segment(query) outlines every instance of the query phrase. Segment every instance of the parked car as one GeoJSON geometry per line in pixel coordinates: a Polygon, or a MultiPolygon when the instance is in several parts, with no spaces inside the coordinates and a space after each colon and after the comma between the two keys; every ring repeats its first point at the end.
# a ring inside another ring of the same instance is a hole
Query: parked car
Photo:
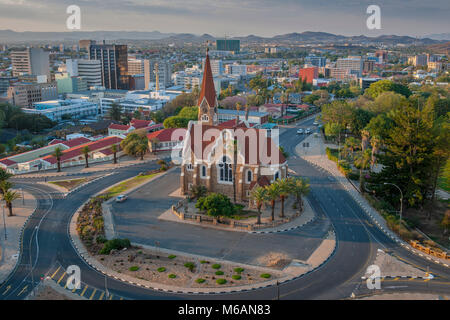
{"type": "Polygon", "coordinates": [[[305,131],[305,134],[310,134],[311,133],[311,129],[309,128],[308,127],[305,131]]]}
{"type": "Polygon", "coordinates": [[[317,126],[319,124],[316,120],[313,124],[315,126],[317,126]]]}
{"type": "Polygon", "coordinates": [[[126,201],[128,198],[126,195],[120,195],[118,196],[117,196],[115,201],[119,203],[126,201]]]}
{"type": "Polygon", "coordinates": [[[304,132],[302,128],[301,128],[297,130],[297,134],[303,134],[304,132]]]}

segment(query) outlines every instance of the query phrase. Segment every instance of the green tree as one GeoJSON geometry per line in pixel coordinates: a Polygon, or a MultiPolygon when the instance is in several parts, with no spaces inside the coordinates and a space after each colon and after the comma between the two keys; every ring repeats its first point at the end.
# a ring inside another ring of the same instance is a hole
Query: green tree
{"type": "Polygon", "coordinates": [[[111,148],[111,152],[113,153],[113,163],[116,164],[117,164],[117,153],[119,150],[119,149],[118,145],[114,144],[111,148]]]}
{"type": "Polygon", "coordinates": [[[148,150],[148,139],[144,131],[136,131],[131,133],[122,141],[120,145],[122,149],[126,154],[137,157],[140,156],[143,161],[143,157],[148,150]]]}
{"type": "Polygon", "coordinates": [[[270,202],[271,208],[271,221],[274,221],[274,215],[276,202],[280,197],[279,187],[278,184],[274,183],[271,184],[265,187],[266,189],[267,200],[270,202]]]}
{"type": "Polygon", "coordinates": [[[57,172],[61,172],[61,158],[63,154],[62,149],[60,147],[56,147],[52,155],[53,156],[56,158],[57,164],[57,172]]]}
{"type": "Polygon", "coordinates": [[[290,178],[289,181],[291,185],[291,192],[295,195],[296,199],[296,203],[298,204],[300,211],[303,211],[304,206],[302,197],[308,195],[310,191],[310,187],[309,180],[305,178],[290,178]]]}
{"type": "Polygon", "coordinates": [[[399,84],[389,80],[381,80],[371,84],[369,88],[366,89],[365,94],[366,94],[373,99],[377,97],[382,93],[388,91],[392,91],[403,95],[408,98],[411,94],[411,92],[409,88],[401,84],[399,84]]]}
{"type": "Polygon", "coordinates": [[[109,117],[113,120],[117,121],[121,121],[122,117],[122,107],[117,103],[115,102],[111,104],[111,108],[109,110],[109,117]]]}
{"type": "Polygon", "coordinates": [[[196,204],[196,208],[206,212],[206,214],[215,217],[219,217],[223,216],[227,217],[233,215],[235,212],[235,208],[230,199],[225,195],[216,193],[212,193],[207,196],[199,198],[196,204]]]}
{"type": "Polygon", "coordinates": [[[359,179],[360,185],[360,189],[361,193],[365,193],[364,184],[364,170],[368,169],[368,166],[370,162],[371,158],[371,153],[370,149],[366,149],[366,150],[358,152],[355,158],[355,165],[359,167],[360,169],[360,175],[359,179]]]}
{"type": "Polygon", "coordinates": [[[257,224],[261,224],[261,209],[263,205],[267,202],[267,190],[263,187],[258,187],[253,189],[250,195],[250,198],[252,202],[254,202],[258,211],[257,222],[257,224]]]}
{"type": "Polygon", "coordinates": [[[13,211],[12,205],[13,201],[14,201],[21,198],[20,194],[14,191],[13,191],[10,190],[3,194],[2,193],[2,198],[5,202],[9,212],[8,217],[14,216],[13,211]]]}
{"type": "Polygon", "coordinates": [[[88,146],[86,146],[81,149],[83,150],[81,150],[85,158],[85,167],[88,168],[89,168],[89,161],[88,163],[89,154],[90,150],[88,146]]]}
{"type": "Polygon", "coordinates": [[[287,178],[283,178],[285,179],[280,179],[274,182],[275,183],[278,185],[281,203],[281,207],[280,216],[282,218],[284,218],[284,205],[285,201],[291,193],[291,186],[287,178]]]}

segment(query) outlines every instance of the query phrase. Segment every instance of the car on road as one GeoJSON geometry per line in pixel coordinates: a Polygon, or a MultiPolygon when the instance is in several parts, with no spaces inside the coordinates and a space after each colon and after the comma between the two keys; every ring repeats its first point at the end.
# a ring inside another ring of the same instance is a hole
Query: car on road
{"type": "Polygon", "coordinates": [[[305,134],[310,134],[311,133],[311,129],[309,128],[308,127],[305,131],[305,134]]]}
{"type": "Polygon", "coordinates": [[[127,200],[129,198],[125,195],[120,195],[116,197],[115,201],[119,203],[121,203],[127,200]]]}
{"type": "Polygon", "coordinates": [[[303,134],[304,132],[305,131],[301,128],[297,130],[297,134],[303,134]]]}
{"type": "Polygon", "coordinates": [[[316,121],[312,124],[315,126],[318,126],[319,123],[316,121]]]}

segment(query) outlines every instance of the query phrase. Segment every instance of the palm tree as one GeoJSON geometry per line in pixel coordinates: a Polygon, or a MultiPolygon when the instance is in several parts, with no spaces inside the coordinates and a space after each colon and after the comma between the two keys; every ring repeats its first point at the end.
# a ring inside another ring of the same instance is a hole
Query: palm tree
{"type": "Polygon", "coordinates": [[[7,172],[7,171],[1,168],[0,169],[0,181],[5,181],[12,177],[12,174],[7,172]]]}
{"type": "Polygon", "coordinates": [[[372,169],[376,162],[376,156],[378,153],[380,146],[381,142],[381,138],[378,136],[373,136],[371,140],[372,152],[371,159],[371,163],[372,169]]]}
{"type": "Polygon", "coordinates": [[[278,184],[281,202],[281,208],[280,217],[283,218],[284,218],[284,203],[287,198],[291,192],[291,187],[289,182],[288,179],[284,178],[286,179],[281,179],[276,181],[275,183],[278,184]]]}
{"type": "Polygon", "coordinates": [[[4,180],[2,181],[0,181],[0,193],[3,194],[7,193],[12,187],[12,183],[8,181],[4,180]]]}
{"type": "Polygon", "coordinates": [[[89,154],[90,150],[88,146],[86,146],[82,148],[82,152],[84,155],[86,164],[85,167],[88,168],[89,166],[88,157],[89,159],[89,154]]]}
{"type": "Polygon", "coordinates": [[[367,166],[371,159],[371,153],[370,149],[366,149],[365,151],[360,151],[355,158],[355,165],[357,165],[360,169],[360,180],[359,178],[360,185],[360,189],[361,193],[364,193],[364,186],[363,188],[364,179],[363,170],[367,169],[367,166]]]}
{"type": "Polygon", "coordinates": [[[8,191],[2,195],[2,199],[4,200],[9,211],[9,212],[8,216],[10,217],[14,215],[13,213],[12,206],[12,202],[17,199],[19,199],[21,198],[20,194],[14,191],[10,191],[10,190],[8,191]]]}
{"type": "Polygon", "coordinates": [[[261,208],[263,204],[267,201],[266,189],[262,187],[257,187],[251,192],[250,197],[250,198],[252,202],[253,200],[256,205],[258,211],[257,224],[261,224],[261,208]]]}
{"type": "Polygon", "coordinates": [[[52,155],[56,158],[57,162],[57,172],[61,172],[61,160],[62,154],[63,156],[62,149],[60,147],[56,147],[53,154],[52,155]]]}
{"type": "Polygon", "coordinates": [[[303,211],[303,203],[302,196],[306,196],[309,193],[310,189],[310,185],[308,179],[304,178],[292,178],[291,180],[290,178],[291,184],[291,189],[293,194],[295,195],[297,204],[298,204],[301,211],[303,211]]]}
{"type": "Polygon", "coordinates": [[[148,141],[144,141],[144,139],[141,139],[141,140],[137,146],[136,145],[136,150],[137,154],[139,154],[141,158],[141,160],[144,160],[144,156],[148,150],[148,141]]]}
{"type": "Polygon", "coordinates": [[[118,145],[114,144],[113,146],[112,144],[111,150],[113,153],[114,160],[113,161],[114,164],[117,164],[117,153],[119,150],[118,145]]]}
{"type": "Polygon", "coordinates": [[[280,196],[280,192],[279,187],[277,183],[273,183],[265,187],[266,188],[267,198],[271,205],[271,221],[274,221],[274,213],[276,202],[279,198],[280,196]]]}

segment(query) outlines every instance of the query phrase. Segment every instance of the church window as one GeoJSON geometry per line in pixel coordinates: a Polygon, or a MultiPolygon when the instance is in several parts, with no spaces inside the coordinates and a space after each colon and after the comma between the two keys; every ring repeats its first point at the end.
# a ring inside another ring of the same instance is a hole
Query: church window
{"type": "Polygon", "coordinates": [[[233,181],[233,177],[232,170],[231,161],[225,156],[224,156],[221,163],[219,163],[219,181],[227,182],[231,182],[233,181]]]}

